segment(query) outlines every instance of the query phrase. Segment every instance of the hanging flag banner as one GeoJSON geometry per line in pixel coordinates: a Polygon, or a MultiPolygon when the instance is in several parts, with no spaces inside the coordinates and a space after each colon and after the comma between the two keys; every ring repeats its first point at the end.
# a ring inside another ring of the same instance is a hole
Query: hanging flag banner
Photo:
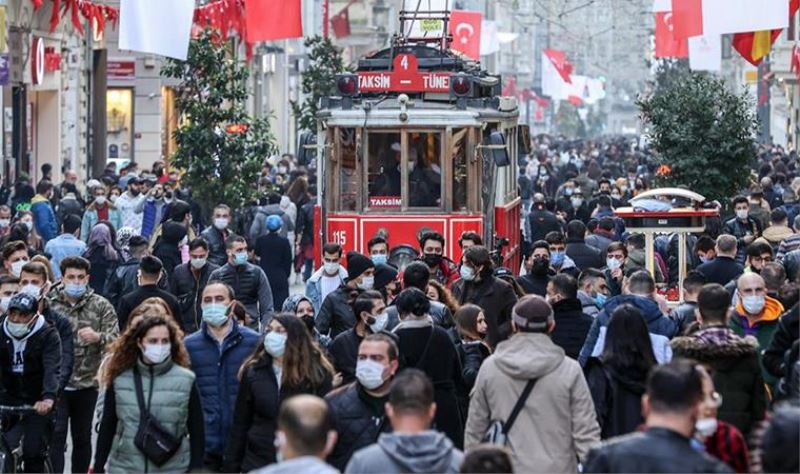
{"type": "Polygon", "coordinates": [[[493,20],[482,20],[481,25],[480,48],[480,52],[481,56],[487,56],[495,53],[500,50],[500,43],[498,34],[497,23],[493,20]]]}
{"type": "Polygon", "coordinates": [[[245,18],[247,42],[252,44],[261,41],[267,41],[303,37],[302,20],[302,0],[245,0],[245,18]]]}
{"type": "Polygon", "coordinates": [[[461,52],[472,59],[479,60],[481,53],[481,38],[482,14],[479,12],[455,10],[451,12],[449,24],[449,29],[453,39],[451,45],[451,49],[461,52]]]}
{"type": "Polygon", "coordinates": [[[572,84],[571,74],[572,66],[566,59],[565,51],[545,49],[542,54],[542,94],[550,97],[555,100],[563,100],[568,99],[571,94],[572,84]]]}
{"type": "MultiPolygon", "coordinates": [[[[769,55],[773,43],[777,40],[783,29],[775,29],[750,32],[737,33],[733,35],[732,44],[733,48],[742,55],[743,58],[755,66],[759,65],[765,56],[769,55]]],[[[789,3],[788,18],[792,18],[800,8],[800,0],[791,0],[789,3]]]]}
{"type": "Polygon", "coordinates": [[[703,36],[688,38],[689,62],[691,70],[704,71],[719,71],[721,68],[721,35],[705,35],[703,36]]]}
{"type": "Polygon", "coordinates": [[[685,39],[691,37],[703,35],[703,12],[701,0],[672,0],[671,21],[672,28],[671,29],[672,33],[676,39],[685,39]]]}
{"type": "Polygon", "coordinates": [[[338,13],[332,17],[330,21],[335,38],[343,38],[351,35],[351,30],[349,16],[349,4],[338,13]]]}
{"type": "Polygon", "coordinates": [[[725,34],[787,28],[789,20],[787,13],[788,0],[702,0],[702,16],[703,34],[725,34]]]}
{"type": "Polygon", "coordinates": [[[674,30],[674,13],[670,12],[655,13],[655,58],[684,58],[688,56],[688,45],[686,39],[680,39],[676,38],[674,30]]]}
{"type": "Polygon", "coordinates": [[[185,60],[187,56],[194,12],[194,0],[121,0],[120,11],[119,48],[125,50],[156,54],[181,60],[185,60]]]}

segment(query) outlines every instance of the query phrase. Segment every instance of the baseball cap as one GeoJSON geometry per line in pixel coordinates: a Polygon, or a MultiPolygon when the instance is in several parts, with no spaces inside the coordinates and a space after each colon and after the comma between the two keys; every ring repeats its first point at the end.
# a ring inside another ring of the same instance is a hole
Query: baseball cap
{"type": "Polygon", "coordinates": [[[530,332],[544,332],[547,328],[549,322],[553,320],[554,314],[551,306],[545,299],[537,295],[526,295],[519,300],[512,309],[512,319],[518,328],[523,331],[530,332]]]}
{"type": "Polygon", "coordinates": [[[38,309],[38,303],[37,299],[30,295],[25,293],[19,293],[12,297],[9,303],[8,310],[15,309],[25,314],[29,314],[36,313],[38,309]]]}

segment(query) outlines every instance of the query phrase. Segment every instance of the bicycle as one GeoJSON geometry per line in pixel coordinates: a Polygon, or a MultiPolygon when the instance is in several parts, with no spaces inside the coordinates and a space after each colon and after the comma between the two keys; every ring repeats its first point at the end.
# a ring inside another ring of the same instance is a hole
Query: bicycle
{"type": "MultiPolygon", "coordinates": [[[[22,455],[23,436],[19,436],[19,441],[13,449],[7,440],[6,434],[13,429],[18,420],[14,421],[10,426],[7,426],[7,420],[3,419],[2,433],[0,433],[0,466],[2,469],[2,473],[19,473],[24,472],[24,461],[22,455]]],[[[4,418],[5,415],[10,415],[18,417],[21,419],[28,415],[36,413],[35,409],[30,405],[11,406],[7,405],[0,405],[0,418],[4,418]]],[[[44,455],[45,461],[45,473],[52,473],[52,467],[50,464],[49,455],[46,448],[44,455]]]]}

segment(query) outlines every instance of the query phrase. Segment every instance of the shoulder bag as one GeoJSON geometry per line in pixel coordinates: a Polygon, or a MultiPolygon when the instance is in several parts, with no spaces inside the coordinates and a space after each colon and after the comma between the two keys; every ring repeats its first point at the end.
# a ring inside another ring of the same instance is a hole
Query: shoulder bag
{"type": "Polygon", "coordinates": [[[138,405],[140,410],[140,422],[134,440],[134,444],[145,456],[149,460],[159,467],[163,465],[170,460],[180,447],[181,441],[165,429],[149,412],[153,393],[153,381],[151,377],[148,404],[144,404],[142,381],[138,368],[134,367],[134,379],[138,405]]]}
{"type": "Polygon", "coordinates": [[[492,421],[483,438],[483,442],[500,446],[508,446],[508,435],[515,421],[526,402],[536,382],[536,378],[528,381],[520,397],[513,408],[511,413],[506,421],[492,421]]]}

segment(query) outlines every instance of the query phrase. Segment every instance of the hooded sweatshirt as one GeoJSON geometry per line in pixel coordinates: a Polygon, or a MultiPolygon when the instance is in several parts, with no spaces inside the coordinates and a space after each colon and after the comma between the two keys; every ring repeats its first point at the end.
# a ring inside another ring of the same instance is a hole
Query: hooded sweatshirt
{"type": "Polygon", "coordinates": [[[8,319],[6,319],[3,328],[4,333],[9,337],[13,344],[14,354],[12,364],[12,372],[20,374],[24,373],[24,354],[28,339],[40,330],[45,324],[45,319],[42,315],[37,315],[36,320],[31,322],[31,329],[23,338],[18,339],[11,334],[8,329],[8,319]]]}
{"type": "Polygon", "coordinates": [[[312,456],[303,456],[271,465],[251,472],[258,474],[339,474],[340,471],[329,465],[319,458],[312,456]]]}
{"type": "Polygon", "coordinates": [[[353,474],[364,473],[455,473],[459,471],[463,458],[463,453],[454,447],[451,441],[442,433],[432,430],[416,434],[396,433],[384,433],[379,436],[377,443],[360,450],[354,454],[344,472],[353,474]]]}
{"type": "Polygon", "coordinates": [[[465,434],[465,449],[480,444],[492,421],[507,420],[529,379],[536,379],[535,385],[508,434],[509,445],[515,472],[577,472],[578,458],[583,459],[600,440],[600,431],[591,395],[586,380],[578,363],[565,355],[564,350],[555,344],[548,335],[537,333],[518,333],[497,345],[496,352],[483,362],[472,392],[465,434]]]}

